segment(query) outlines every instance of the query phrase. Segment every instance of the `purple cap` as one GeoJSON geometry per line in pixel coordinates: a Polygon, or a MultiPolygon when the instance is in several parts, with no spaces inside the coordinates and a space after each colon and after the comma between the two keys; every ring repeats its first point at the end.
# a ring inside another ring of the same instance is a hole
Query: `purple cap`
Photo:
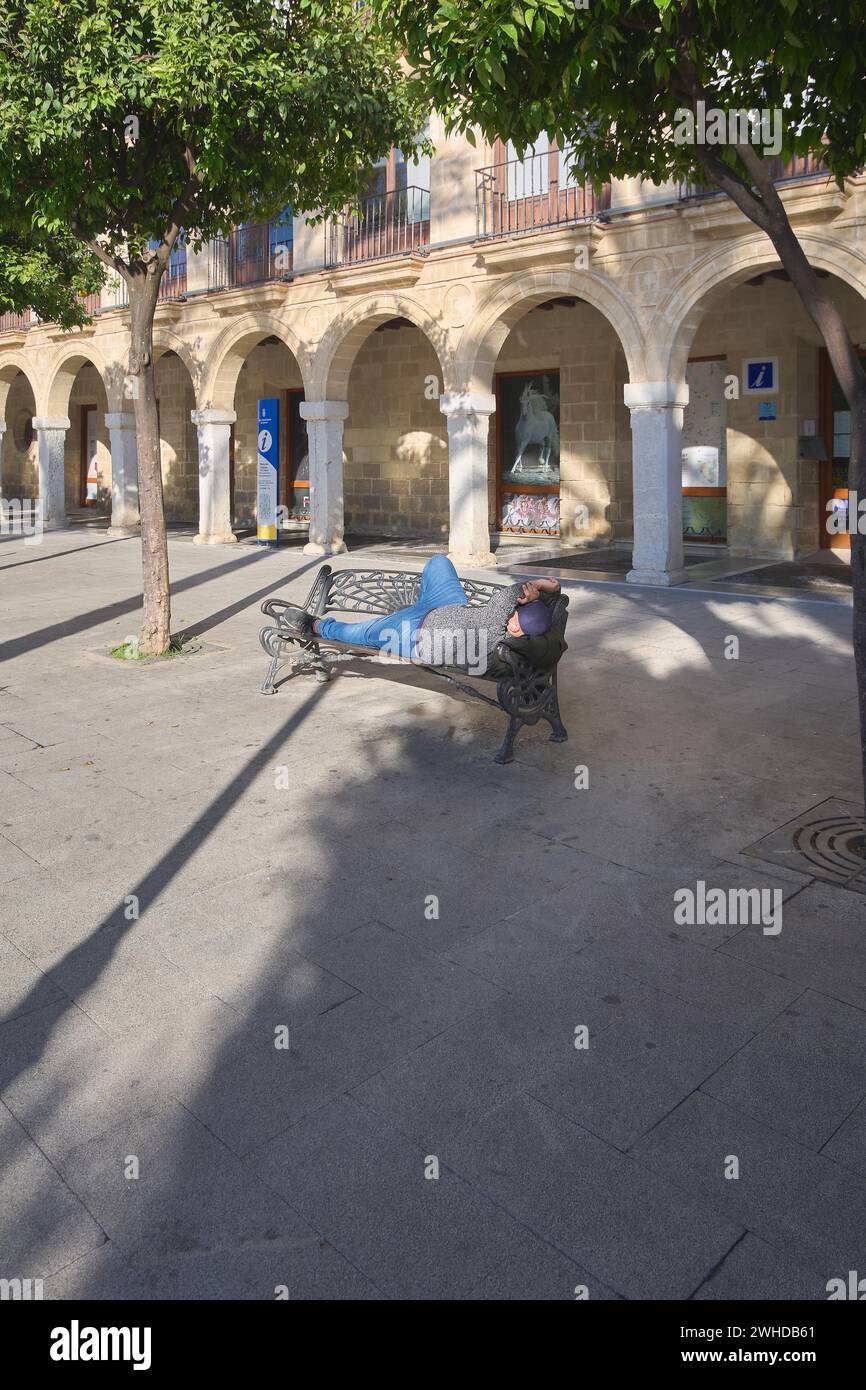
{"type": "Polygon", "coordinates": [[[553,614],[551,609],[542,600],[536,600],[517,607],[517,617],[523,633],[527,636],[536,636],[544,634],[551,626],[553,614]]]}

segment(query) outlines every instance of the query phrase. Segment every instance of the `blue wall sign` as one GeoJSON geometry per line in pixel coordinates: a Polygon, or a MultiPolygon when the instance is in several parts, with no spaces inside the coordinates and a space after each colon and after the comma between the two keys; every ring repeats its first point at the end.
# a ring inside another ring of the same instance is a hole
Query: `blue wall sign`
{"type": "Polygon", "coordinates": [[[778,390],[778,357],[769,357],[758,359],[747,359],[744,363],[744,394],[775,394],[778,390]]]}

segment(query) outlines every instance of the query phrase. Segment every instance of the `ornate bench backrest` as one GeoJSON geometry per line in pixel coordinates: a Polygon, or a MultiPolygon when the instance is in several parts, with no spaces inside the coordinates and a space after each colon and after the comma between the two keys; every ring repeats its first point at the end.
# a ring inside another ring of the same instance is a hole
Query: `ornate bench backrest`
{"type": "MultiPolygon", "coordinates": [[[[414,603],[417,597],[420,575],[412,572],[393,570],[337,570],[330,575],[324,605],[317,610],[321,615],[336,612],[386,615],[414,603]]],[[[462,579],[461,583],[470,606],[480,606],[487,602],[499,586],[462,579]]]]}

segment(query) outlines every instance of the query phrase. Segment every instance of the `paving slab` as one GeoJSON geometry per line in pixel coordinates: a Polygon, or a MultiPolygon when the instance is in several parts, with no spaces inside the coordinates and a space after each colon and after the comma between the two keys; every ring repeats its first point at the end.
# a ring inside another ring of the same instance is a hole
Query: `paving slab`
{"type": "Polygon", "coordinates": [[[574,1052],[575,1028],[587,1028],[593,1041],[621,1017],[627,1017],[647,991],[632,981],[612,977],[604,982],[582,980],[572,971],[546,985],[528,984],[521,992],[505,997],[418,1046],[411,1054],[394,1062],[353,1090],[354,1097],[383,1114],[394,1126],[424,1145],[445,1145],[482,1116],[523,1091],[574,1052]]]}
{"type": "Polygon", "coordinates": [[[748,1232],[693,1295],[695,1301],[788,1301],[827,1300],[826,1284],[818,1273],[788,1258],[757,1237],[748,1232]]]}
{"type": "Polygon", "coordinates": [[[806,1036],[792,1037],[790,1031],[772,1023],[702,1083],[703,1091],[759,1120],[771,1115],[773,1127],[806,1147],[821,1150],[835,1135],[866,1095],[866,1075],[861,1057],[855,1059],[822,1046],[814,1039],[806,1036]]]}
{"type": "Polygon", "coordinates": [[[621,1017],[596,1036],[590,1032],[585,1048],[571,1047],[569,1054],[531,1083],[531,1095],[624,1151],[698,1087],[714,1076],[722,1065],[746,1043],[751,1030],[743,1023],[737,1028],[707,1016],[703,1009],[658,991],[648,991],[621,1017]]]}
{"type": "Polygon", "coordinates": [[[284,1013],[243,1023],[228,1043],[215,1051],[205,1076],[173,1077],[171,1084],[182,1103],[235,1153],[247,1153],[387,1065],[422,1042],[427,1035],[404,1018],[361,995],[355,995],[321,1015],[291,1027],[284,1013]]]}
{"type": "Polygon", "coordinates": [[[786,1255],[815,1269],[825,1280],[842,1276],[862,1262],[862,1234],[866,1226],[866,1194],[859,1182],[852,1184],[849,1170],[786,1137],[772,1127],[772,1116],[764,1124],[702,1093],[696,1093],[634,1146],[634,1156],[694,1195],[700,1194],[720,1214],[738,1221],[786,1255]],[[738,1159],[739,1177],[726,1177],[731,1157],[738,1159]]]}
{"type": "Polygon", "coordinates": [[[132,1118],[64,1155],[61,1166],[63,1177],[79,1194],[104,1231],[128,1261],[155,1262],[218,1248],[230,1251],[287,1239],[309,1239],[315,1234],[286,1201],[265,1188],[217,1138],[177,1103],[166,1103],[157,1114],[132,1118]]]}
{"type": "Polygon", "coordinates": [[[106,1240],[105,1230],[80,1196],[41,1152],[25,1129],[0,1100],[0,1164],[3,1174],[3,1201],[0,1205],[0,1247],[3,1279],[44,1279],[76,1258],[101,1246],[106,1240]]]}
{"type": "Polygon", "coordinates": [[[347,1097],[316,1113],[249,1157],[250,1166],[296,1205],[299,1211],[391,1298],[466,1298],[487,1274],[491,1274],[507,1261],[519,1259],[524,1235],[521,1225],[452,1171],[445,1155],[430,1155],[347,1097]],[[425,1176],[438,1156],[438,1177],[425,1176]]]}
{"type": "Polygon", "coordinates": [[[521,1098],[505,1105],[459,1137],[447,1157],[459,1173],[512,1214],[624,1297],[687,1299],[742,1234],[742,1224],[714,1212],[710,1204],[667,1177],[654,1172],[533,1099],[521,1098]]]}
{"type": "Polygon", "coordinates": [[[501,997],[503,992],[486,979],[461,966],[407,942],[401,935],[378,923],[370,923],[345,936],[330,941],[311,953],[318,964],[338,978],[398,1013],[428,1033],[438,1032],[501,997]]]}

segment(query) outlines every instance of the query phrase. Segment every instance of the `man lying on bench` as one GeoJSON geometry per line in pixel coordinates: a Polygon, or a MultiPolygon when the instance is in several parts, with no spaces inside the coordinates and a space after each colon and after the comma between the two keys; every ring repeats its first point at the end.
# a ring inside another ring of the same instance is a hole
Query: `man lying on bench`
{"type": "Polygon", "coordinates": [[[343,622],[330,617],[316,618],[302,609],[286,609],[280,623],[300,640],[316,637],[376,649],[390,655],[403,657],[421,665],[448,667],[481,677],[485,673],[498,643],[506,637],[530,637],[545,634],[552,622],[552,607],[543,601],[541,594],[558,595],[561,586],[556,579],[540,579],[498,588],[486,604],[470,607],[452,561],[441,553],[429,559],[422,573],[416,602],[407,607],[359,622],[343,622]]]}

